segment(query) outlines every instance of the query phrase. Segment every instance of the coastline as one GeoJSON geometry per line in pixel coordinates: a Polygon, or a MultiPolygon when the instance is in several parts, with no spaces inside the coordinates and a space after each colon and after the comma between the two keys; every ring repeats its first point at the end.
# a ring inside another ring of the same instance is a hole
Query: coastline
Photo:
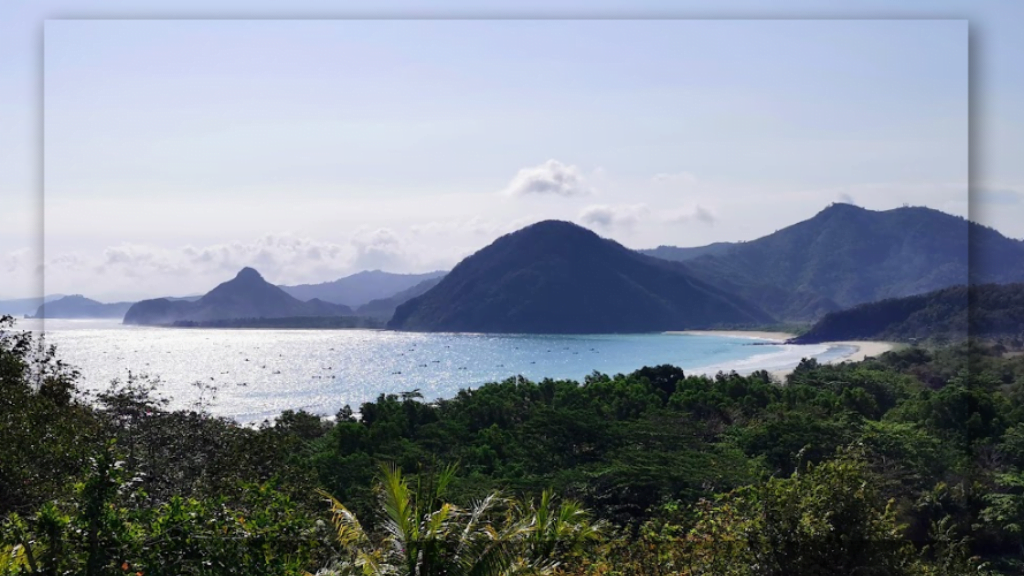
{"type": "Polygon", "coordinates": [[[795,334],[780,332],[758,331],[720,330],[685,330],[683,331],[668,331],[664,334],[698,335],[715,336],[721,336],[779,341],[784,341],[796,337],[795,334]]]}
{"type": "MultiPolygon", "coordinates": [[[[840,347],[846,347],[851,349],[850,353],[827,361],[826,364],[837,364],[845,362],[859,362],[868,357],[875,357],[893,349],[896,344],[891,342],[867,341],[835,341],[821,343],[831,348],[840,347]]],[[[670,331],[665,333],[670,334],[721,336],[773,341],[781,344],[797,335],[783,332],[751,331],[721,330],[688,330],[686,331],[670,331]]],[[[771,375],[783,382],[796,366],[770,371],[771,375]]]]}

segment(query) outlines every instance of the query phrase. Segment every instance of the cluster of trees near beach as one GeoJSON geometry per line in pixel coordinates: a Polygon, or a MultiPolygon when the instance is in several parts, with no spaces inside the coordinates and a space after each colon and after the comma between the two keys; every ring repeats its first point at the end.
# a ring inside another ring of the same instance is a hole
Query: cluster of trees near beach
{"type": "Polygon", "coordinates": [[[1024,356],[1007,348],[973,341],[932,348],[909,347],[858,363],[826,366],[806,360],[780,385],[766,373],[691,376],[672,366],[647,367],[627,375],[592,374],[580,382],[513,378],[430,403],[413,391],[342,409],[331,419],[290,411],[258,427],[247,427],[210,415],[202,402],[187,410],[168,410],[155,377],[135,376],[91,396],[79,388],[76,370],[6,318],[0,330],[0,574],[594,574],[684,574],[693,575],[844,574],[931,575],[1020,573],[1024,562],[1024,356]]]}

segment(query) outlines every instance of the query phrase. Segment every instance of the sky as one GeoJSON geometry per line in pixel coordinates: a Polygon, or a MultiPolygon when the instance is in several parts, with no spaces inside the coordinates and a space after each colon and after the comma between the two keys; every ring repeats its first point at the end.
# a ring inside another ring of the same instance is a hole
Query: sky
{"type": "MultiPolygon", "coordinates": [[[[548,217],[574,221],[634,248],[752,239],[809,217],[837,200],[877,209],[922,204],[986,223],[1013,237],[1024,237],[1021,166],[1009,159],[1024,152],[1019,112],[1007,104],[1022,88],[1009,72],[1011,32],[1001,20],[1022,12],[957,3],[929,3],[930,9],[889,14],[904,18],[938,16],[949,20],[544,20],[539,16],[769,17],[750,2],[719,3],[717,15],[675,3],[670,7],[604,4],[539,8],[520,3],[493,16],[532,16],[530,20],[309,20],[368,13],[292,2],[288,11],[258,3],[152,4],[149,12],[99,0],[92,15],[84,2],[5,3],[0,22],[0,86],[19,96],[0,103],[0,118],[16,128],[0,145],[0,273],[0,298],[40,293],[82,293],[106,301],[204,292],[248,264],[278,284],[325,281],[363,269],[415,272],[446,268],[505,233],[548,217]]],[[[793,2],[776,17],[886,16],[881,6],[835,11],[836,3],[793,2]]],[[[454,4],[427,14],[415,5],[391,3],[373,16],[489,16],[478,9],[454,4]]]]}

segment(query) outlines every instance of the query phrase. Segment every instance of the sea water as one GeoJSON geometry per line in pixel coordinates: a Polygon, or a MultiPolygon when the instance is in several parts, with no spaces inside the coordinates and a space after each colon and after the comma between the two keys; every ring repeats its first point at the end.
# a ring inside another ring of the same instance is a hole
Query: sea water
{"type": "Polygon", "coordinates": [[[249,424],[272,418],[288,409],[331,415],[347,404],[357,412],[361,404],[383,394],[418,390],[425,400],[451,397],[461,390],[521,375],[528,379],[582,379],[595,371],[610,375],[628,373],[645,366],[672,364],[692,374],[735,370],[740,373],[791,368],[803,358],[813,357],[823,362],[848,354],[851,350],[829,345],[788,345],[770,340],[712,335],[666,334],[587,335],[512,335],[449,333],[419,333],[371,330],[197,329],[126,326],[111,320],[48,320],[44,322],[19,319],[17,328],[44,332],[46,343],[57,345],[59,357],[81,371],[81,388],[91,391],[105,390],[115,378],[123,382],[132,374],[159,378],[158,392],[175,408],[185,408],[203,401],[211,413],[249,424]]]}

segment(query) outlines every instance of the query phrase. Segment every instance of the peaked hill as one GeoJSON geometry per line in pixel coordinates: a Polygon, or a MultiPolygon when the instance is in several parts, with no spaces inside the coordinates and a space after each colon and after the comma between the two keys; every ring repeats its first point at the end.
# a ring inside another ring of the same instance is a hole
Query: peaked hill
{"type": "Polygon", "coordinates": [[[1003,283],[1024,281],[1024,242],[1007,238],[993,230],[937,210],[921,207],[906,207],[883,211],[873,211],[848,204],[833,204],[813,217],[756,240],[733,244],[728,249],[687,259],[686,264],[693,273],[704,281],[741,295],[783,320],[814,320],[825,313],[867,302],[925,293],[947,287],[972,283],[1003,283]],[[969,269],[969,257],[977,256],[969,269]]]}
{"type": "Polygon", "coordinates": [[[132,306],[124,316],[124,324],[169,325],[178,322],[207,322],[221,320],[256,318],[282,318],[344,316],[353,315],[352,310],[346,306],[324,302],[316,299],[304,302],[288,294],[280,288],[269,283],[253,268],[244,268],[231,280],[221,284],[197,300],[173,300],[165,298],[141,301],[132,306]]]}
{"type": "Polygon", "coordinates": [[[301,300],[319,299],[328,302],[345,305],[355,308],[374,300],[387,298],[413,287],[423,281],[444,276],[444,270],[420,274],[397,274],[376,270],[364,271],[332,281],[318,284],[307,284],[291,286],[279,286],[287,293],[301,300]]]}
{"type": "Polygon", "coordinates": [[[639,254],[572,223],[546,220],[507,235],[463,260],[431,290],[399,306],[387,327],[402,330],[519,333],[623,333],[770,323],[773,319],[759,308],[691,276],[684,265],[639,254]]]}

